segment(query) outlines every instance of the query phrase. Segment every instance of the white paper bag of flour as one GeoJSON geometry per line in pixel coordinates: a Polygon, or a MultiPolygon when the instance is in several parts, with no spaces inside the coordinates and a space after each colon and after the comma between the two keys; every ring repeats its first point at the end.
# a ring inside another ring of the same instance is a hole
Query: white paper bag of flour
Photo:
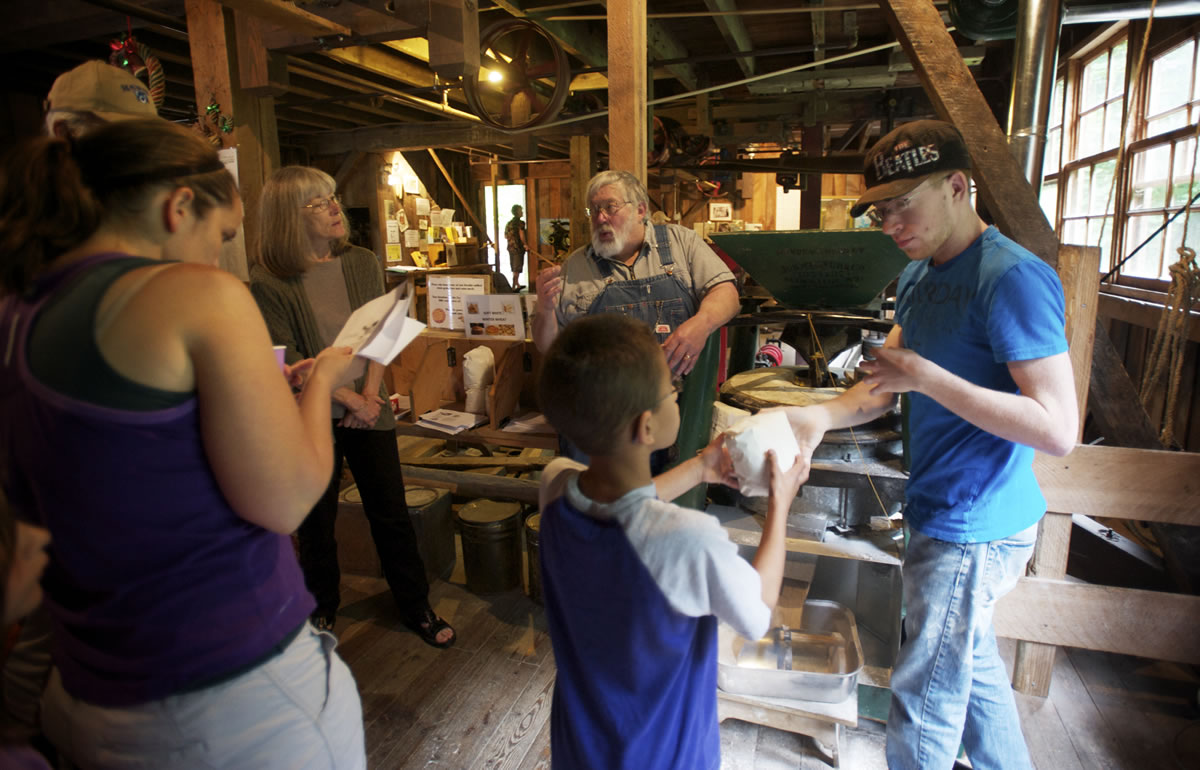
{"type": "Polygon", "coordinates": [[[751,497],[765,497],[769,495],[769,473],[767,451],[773,449],[781,468],[791,468],[800,450],[785,414],[781,411],[764,411],[742,420],[726,431],[725,445],[730,453],[734,470],[739,480],[741,494],[751,497]]]}
{"type": "Polygon", "coordinates": [[[488,390],[494,379],[495,360],[493,351],[487,345],[481,345],[472,349],[463,356],[463,377],[465,392],[465,411],[476,414],[487,414],[487,396],[488,390]]]}

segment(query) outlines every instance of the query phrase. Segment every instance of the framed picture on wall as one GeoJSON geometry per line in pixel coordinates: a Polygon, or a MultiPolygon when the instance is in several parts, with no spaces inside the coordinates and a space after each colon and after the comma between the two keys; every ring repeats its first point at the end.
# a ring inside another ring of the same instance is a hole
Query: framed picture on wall
{"type": "Polygon", "coordinates": [[[724,202],[715,201],[709,203],[709,221],[728,221],[732,220],[732,203],[728,202],[724,202]]]}

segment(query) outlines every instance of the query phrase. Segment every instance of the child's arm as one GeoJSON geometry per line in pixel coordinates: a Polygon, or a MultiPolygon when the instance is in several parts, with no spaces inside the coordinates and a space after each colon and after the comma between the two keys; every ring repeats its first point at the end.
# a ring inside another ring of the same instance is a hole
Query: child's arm
{"type": "Polygon", "coordinates": [[[779,467],[777,455],[774,450],[768,450],[770,489],[766,520],[761,541],[752,563],[759,575],[762,585],[762,598],[768,609],[774,609],[780,593],[786,556],[786,525],[789,508],[799,488],[809,478],[810,460],[801,452],[792,467],[786,470],[779,467]]]}
{"type": "Polygon", "coordinates": [[[724,434],[718,434],[698,455],[679,464],[655,477],[654,481],[657,497],[661,500],[672,500],[687,492],[700,483],[721,483],[734,489],[738,489],[738,482],[732,468],[732,464],[724,447],[724,434]]]}

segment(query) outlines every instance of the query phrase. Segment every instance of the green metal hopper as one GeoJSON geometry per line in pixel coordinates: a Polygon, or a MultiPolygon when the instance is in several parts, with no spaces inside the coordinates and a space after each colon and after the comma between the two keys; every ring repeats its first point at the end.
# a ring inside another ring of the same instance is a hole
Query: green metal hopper
{"type": "Polygon", "coordinates": [[[889,236],[876,228],[834,231],[809,230],[795,231],[748,231],[710,234],[712,241],[742,267],[755,281],[768,290],[778,303],[789,309],[844,309],[867,306],[910,261],[889,236]]]}

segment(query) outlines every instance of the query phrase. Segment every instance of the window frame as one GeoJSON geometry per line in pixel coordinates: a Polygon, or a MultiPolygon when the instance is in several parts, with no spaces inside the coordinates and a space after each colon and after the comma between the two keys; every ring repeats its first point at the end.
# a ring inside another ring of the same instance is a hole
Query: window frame
{"type": "MultiPolygon", "coordinates": [[[[1133,79],[1146,22],[1121,22],[1096,32],[1063,57],[1056,72],[1055,83],[1063,82],[1060,149],[1056,170],[1049,170],[1055,163],[1044,164],[1043,183],[1056,185],[1052,223],[1061,239],[1070,222],[1111,218],[1113,224],[1104,232],[1102,271],[1108,273],[1137,243],[1126,244],[1132,230],[1133,218],[1161,213],[1164,221],[1181,203],[1167,200],[1162,209],[1141,209],[1130,211],[1134,185],[1134,159],[1138,154],[1159,146],[1169,146],[1167,187],[1170,191],[1175,182],[1174,157],[1176,147],[1196,136],[1200,126],[1200,74],[1193,74],[1192,89],[1184,106],[1191,122],[1153,136],[1146,136],[1150,120],[1147,116],[1153,61],[1193,39],[1193,63],[1200,66],[1200,22],[1195,22],[1151,42],[1143,66],[1141,82],[1134,84],[1133,79]],[[1109,214],[1067,213],[1072,177],[1083,169],[1095,169],[1099,164],[1116,160],[1119,149],[1102,150],[1085,157],[1075,157],[1080,141],[1081,105],[1084,69],[1099,57],[1110,53],[1122,43],[1126,42],[1125,80],[1124,94],[1113,99],[1107,94],[1102,106],[1118,103],[1129,113],[1126,127],[1127,145],[1111,197],[1109,214]]],[[[1110,279],[1113,283],[1162,291],[1171,285],[1169,279],[1126,276],[1117,271],[1110,279]]],[[[1159,255],[1160,277],[1169,263],[1165,249],[1159,255]]],[[[1056,123],[1053,115],[1047,122],[1047,134],[1056,123]]],[[[1089,237],[1084,245],[1096,245],[1096,239],[1089,237]]],[[[1200,212],[1191,213],[1193,228],[1200,212]]],[[[1200,181],[1199,165],[1196,178],[1200,181]]]]}

